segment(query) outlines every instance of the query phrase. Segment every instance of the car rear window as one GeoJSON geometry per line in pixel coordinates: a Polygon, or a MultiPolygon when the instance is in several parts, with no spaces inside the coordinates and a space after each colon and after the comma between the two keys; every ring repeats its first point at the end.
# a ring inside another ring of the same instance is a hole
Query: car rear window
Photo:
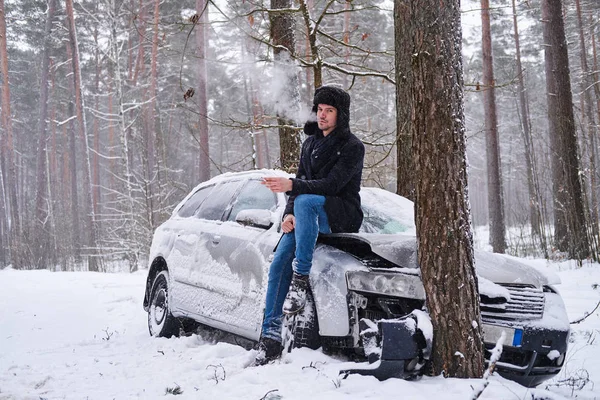
{"type": "Polygon", "coordinates": [[[179,210],[177,214],[181,217],[185,218],[190,217],[195,214],[198,209],[210,193],[211,193],[215,186],[214,185],[206,187],[200,189],[191,196],[179,210]]]}

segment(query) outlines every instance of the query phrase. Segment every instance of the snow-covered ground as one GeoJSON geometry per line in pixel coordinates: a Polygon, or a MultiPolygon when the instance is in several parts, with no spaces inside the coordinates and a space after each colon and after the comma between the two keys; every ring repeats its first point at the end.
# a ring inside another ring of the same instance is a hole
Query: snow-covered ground
{"type": "MultiPolygon", "coordinates": [[[[395,379],[379,382],[375,378],[352,375],[343,380],[338,375],[339,370],[351,366],[347,362],[307,349],[296,350],[279,362],[261,367],[247,367],[256,353],[234,344],[214,341],[209,334],[169,339],[150,338],[147,331],[146,315],[142,308],[146,270],[132,274],[114,273],[23,271],[0,269],[0,399],[160,399],[173,397],[166,390],[182,391],[175,399],[392,399],[471,399],[473,387],[479,387],[482,381],[428,377],[412,382],[395,379]]],[[[558,399],[575,397],[579,399],[600,399],[600,310],[596,310],[588,319],[572,326],[571,342],[565,367],[559,376],[535,389],[529,389],[494,375],[480,399],[558,399]]],[[[600,264],[589,264],[579,268],[573,263],[548,263],[543,260],[528,260],[524,262],[557,272],[563,283],[558,287],[565,301],[570,319],[575,320],[592,310],[600,299],[600,264]]]]}

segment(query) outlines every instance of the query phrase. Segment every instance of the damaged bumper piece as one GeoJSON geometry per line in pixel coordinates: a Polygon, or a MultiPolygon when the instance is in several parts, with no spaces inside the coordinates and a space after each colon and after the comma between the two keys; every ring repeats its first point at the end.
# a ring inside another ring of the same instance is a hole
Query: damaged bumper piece
{"type": "Polygon", "coordinates": [[[381,320],[376,323],[368,319],[361,319],[359,324],[361,337],[364,345],[365,354],[370,364],[362,368],[350,369],[339,372],[345,375],[356,373],[356,374],[373,376],[380,380],[391,378],[412,379],[417,377],[429,356],[431,348],[431,340],[423,333],[432,331],[428,316],[423,317],[411,314],[406,317],[388,320],[381,320]]]}

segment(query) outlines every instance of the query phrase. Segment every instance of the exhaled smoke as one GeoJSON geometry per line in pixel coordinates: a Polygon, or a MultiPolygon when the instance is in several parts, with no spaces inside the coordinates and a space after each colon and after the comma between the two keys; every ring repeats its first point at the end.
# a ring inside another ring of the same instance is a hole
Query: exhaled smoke
{"type": "Polygon", "coordinates": [[[287,57],[282,57],[281,59],[264,67],[262,74],[254,74],[257,80],[259,97],[266,113],[293,121],[297,125],[303,125],[309,118],[316,119],[310,116],[312,104],[302,104],[299,92],[300,88],[298,78],[299,69],[298,65],[287,57]]]}

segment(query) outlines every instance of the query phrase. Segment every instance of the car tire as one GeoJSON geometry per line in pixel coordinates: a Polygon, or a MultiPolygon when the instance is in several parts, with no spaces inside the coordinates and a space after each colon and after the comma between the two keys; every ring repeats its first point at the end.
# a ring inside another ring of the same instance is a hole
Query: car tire
{"type": "Polygon", "coordinates": [[[294,317],[292,329],[293,344],[293,348],[297,348],[306,347],[315,350],[321,346],[321,342],[319,332],[318,320],[314,298],[310,289],[307,294],[307,300],[304,309],[297,313],[294,317]]]}
{"type": "Polygon", "coordinates": [[[150,293],[150,297],[148,309],[148,326],[150,335],[156,337],[170,337],[179,335],[179,322],[171,313],[169,306],[168,285],[168,271],[160,271],[155,278],[150,293]]]}

